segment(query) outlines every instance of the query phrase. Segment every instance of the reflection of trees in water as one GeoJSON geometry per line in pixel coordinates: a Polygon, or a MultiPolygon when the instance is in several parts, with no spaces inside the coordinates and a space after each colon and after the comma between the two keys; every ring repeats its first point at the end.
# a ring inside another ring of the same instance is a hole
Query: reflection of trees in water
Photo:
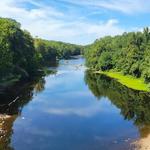
{"type": "Polygon", "coordinates": [[[121,114],[123,115],[125,119],[129,120],[133,120],[135,125],[138,126],[138,127],[141,132],[141,136],[145,136],[146,134],[150,133],[150,93],[145,93],[140,91],[136,91],[128,88],[124,86],[115,80],[110,78],[103,75],[91,73],[88,70],[85,75],[85,81],[89,88],[95,96],[99,99],[102,97],[106,96],[107,97],[111,100],[111,102],[121,110],[121,114]]]}
{"type": "Polygon", "coordinates": [[[44,90],[45,80],[46,79],[42,78],[36,83],[35,82],[34,89],[36,93],[38,93],[43,91],[44,90]]]}
{"type": "Polygon", "coordinates": [[[4,113],[10,115],[15,114],[19,114],[23,107],[25,105],[31,100],[32,100],[33,95],[35,92],[37,93],[42,91],[43,89],[44,91],[45,79],[40,77],[31,82],[23,84],[24,83],[19,83],[17,84],[13,87],[6,89],[5,93],[1,94],[0,97],[1,100],[0,105],[0,113],[4,113]]]}
{"type": "Polygon", "coordinates": [[[12,127],[14,122],[18,116],[19,115],[20,115],[22,109],[32,98],[35,91],[37,93],[43,90],[44,90],[45,80],[44,78],[40,77],[36,79],[35,80],[28,83],[22,84],[24,83],[19,83],[16,85],[10,88],[6,89],[5,93],[1,94],[0,97],[1,102],[0,103],[0,150],[13,150],[10,145],[11,141],[11,136],[13,133],[12,127]],[[12,100],[16,100],[15,99],[17,100],[13,102],[12,100]]]}

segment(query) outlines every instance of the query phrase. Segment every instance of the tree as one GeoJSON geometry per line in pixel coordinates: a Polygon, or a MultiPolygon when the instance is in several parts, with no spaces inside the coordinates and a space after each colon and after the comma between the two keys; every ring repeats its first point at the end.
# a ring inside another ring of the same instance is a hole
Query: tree
{"type": "Polygon", "coordinates": [[[150,35],[149,28],[145,28],[143,32],[135,32],[125,33],[121,35],[112,37],[106,37],[96,40],[93,44],[86,46],[85,55],[87,67],[97,70],[103,70],[103,71],[112,69],[116,71],[122,72],[125,74],[134,76],[138,78],[142,77],[146,81],[150,82],[150,69],[149,71],[150,65],[150,35]]]}
{"type": "Polygon", "coordinates": [[[105,52],[103,52],[99,58],[98,63],[98,67],[100,67],[100,70],[104,71],[112,69],[113,66],[112,61],[111,53],[107,51],[105,52]]]}

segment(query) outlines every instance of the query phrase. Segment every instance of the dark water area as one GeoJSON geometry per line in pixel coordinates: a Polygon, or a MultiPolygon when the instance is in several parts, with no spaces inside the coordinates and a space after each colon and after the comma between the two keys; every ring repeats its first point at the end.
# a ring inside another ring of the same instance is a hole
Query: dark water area
{"type": "Polygon", "coordinates": [[[60,61],[58,66],[50,67],[49,69],[55,72],[46,76],[40,77],[33,81],[25,84],[20,83],[0,94],[0,150],[76,150],[130,150],[134,147],[131,143],[140,138],[148,136],[150,133],[150,94],[133,90],[122,85],[114,80],[102,75],[95,74],[85,68],[83,58],[80,57],[76,59],[64,60],[60,61]]]}

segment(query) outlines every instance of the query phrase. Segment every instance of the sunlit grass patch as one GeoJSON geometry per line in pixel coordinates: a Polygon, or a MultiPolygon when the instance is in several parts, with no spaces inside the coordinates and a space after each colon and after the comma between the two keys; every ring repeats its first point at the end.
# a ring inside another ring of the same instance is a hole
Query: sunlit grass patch
{"type": "Polygon", "coordinates": [[[144,79],[140,78],[136,78],[130,75],[123,75],[122,73],[118,72],[110,72],[96,71],[96,73],[100,73],[110,77],[119,80],[117,81],[124,85],[130,88],[137,90],[150,92],[150,88],[148,83],[147,85],[144,81],[144,79]]]}

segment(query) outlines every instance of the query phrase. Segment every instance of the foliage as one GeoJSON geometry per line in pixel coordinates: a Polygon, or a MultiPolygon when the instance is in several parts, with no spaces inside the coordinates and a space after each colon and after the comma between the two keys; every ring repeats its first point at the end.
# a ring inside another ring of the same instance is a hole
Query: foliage
{"type": "Polygon", "coordinates": [[[21,30],[20,25],[19,23],[12,19],[0,18],[0,63],[0,77],[1,79],[7,76],[8,77],[19,75],[22,77],[26,77],[30,75],[28,74],[33,74],[36,69],[36,63],[34,58],[35,56],[35,52],[33,42],[33,40],[30,34],[26,31],[21,30]]]}
{"type": "MultiPolygon", "coordinates": [[[[83,46],[73,44],[65,43],[57,41],[51,41],[45,40],[38,38],[37,38],[33,41],[35,41],[35,47],[38,52],[42,52],[43,57],[44,56],[48,54],[50,54],[51,58],[56,59],[56,58],[60,59],[64,58],[62,59],[68,59],[72,56],[75,55],[79,55],[83,53],[83,46]]],[[[46,59],[45,57],[44,59],[46,59]]]]}
{"type": "Polygon", "coordinates": [[[31,77],[35,74],[36,74],[39,69],[42,68],[47,65],[51,62],[56,62],[57,59],[64,58],[68,59],[69,58],[73,55],[78,55],[82,53],[83,51],[83,47],[78,45],[71,44],[60,42],[53,41],[49,41],[37,38],[33,39],[29,32],[26,31],[21,29],[21,24],[12,19],[4,18],[0,18],[0,82],[6,82],[10,80],[17,79],[26,79],[31,77]]]}
{"type": "Polygon", "coordinates": [[[150,32],[148,28],[145,28],[143,32],[138,32],[124,33],[124,34],[112,37],[108,36],[95,41],[94,43],[86,47],[85,54],[86,62],[87,66],[91,68],[96,70],[100,70],[104,71],[113,70],[121,72],[125,74],[131,75],[138,78],[144,78],[146,82],[150,82],[150,32]]]}

